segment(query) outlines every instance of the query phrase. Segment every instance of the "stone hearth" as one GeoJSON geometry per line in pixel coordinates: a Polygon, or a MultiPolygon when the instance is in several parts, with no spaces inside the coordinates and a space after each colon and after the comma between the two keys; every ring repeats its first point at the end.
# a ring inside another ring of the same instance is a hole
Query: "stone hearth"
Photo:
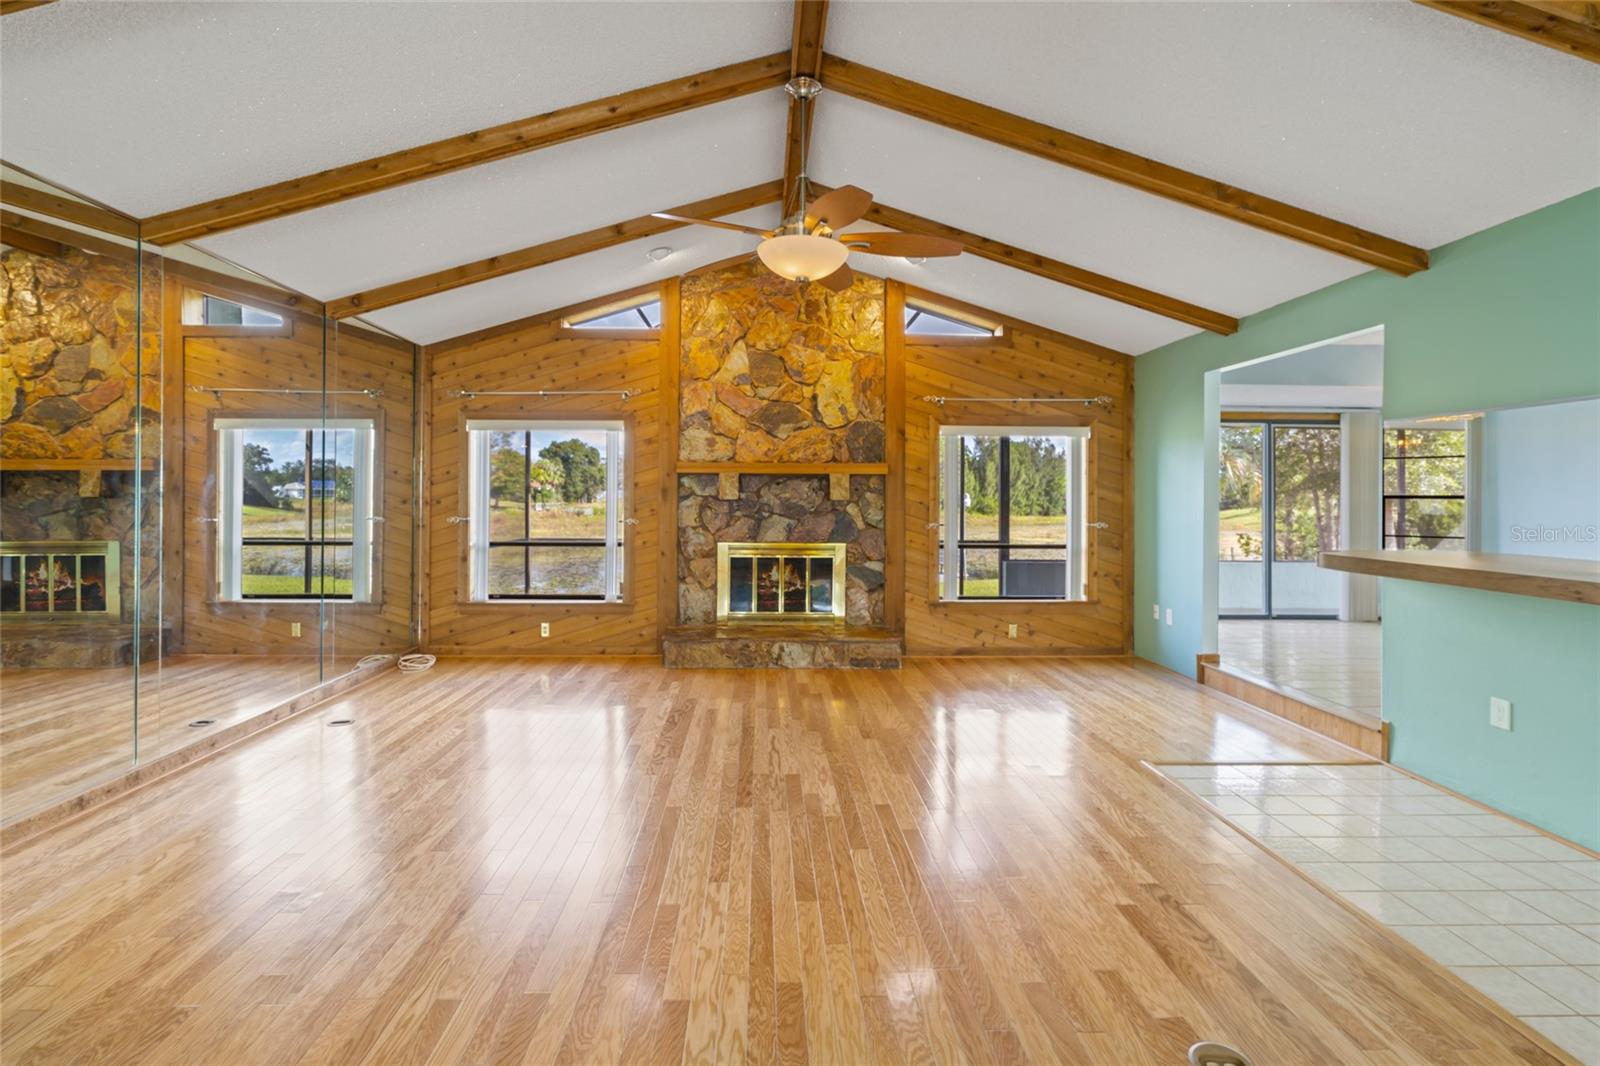
{"type": "Polygon", "coordinates": [[[880,627],[823,626],[762,622],[680,626],[669,630],[663,641],[663,663],[670,668],[708,669],[791,668],[852,668],[899,669],[903,652],[901,637],[897,633],[880,627]]]}

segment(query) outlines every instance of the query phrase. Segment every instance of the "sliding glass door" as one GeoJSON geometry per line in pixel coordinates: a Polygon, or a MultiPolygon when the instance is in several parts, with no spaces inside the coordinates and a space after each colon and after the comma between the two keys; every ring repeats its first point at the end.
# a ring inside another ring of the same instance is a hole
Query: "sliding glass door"
{"type": "Polygon", "coordinates": [[[1339,601],[1338,576],[1317,567],[1317,553],[1337,547],[1339,525],[1341,429],[1336,422],[1263,421],[1225,422],[1220,432],[1219,555],[1219,613],[1225,616],[1260,617],[1316,617],[1337,615],[1339,601]]]}

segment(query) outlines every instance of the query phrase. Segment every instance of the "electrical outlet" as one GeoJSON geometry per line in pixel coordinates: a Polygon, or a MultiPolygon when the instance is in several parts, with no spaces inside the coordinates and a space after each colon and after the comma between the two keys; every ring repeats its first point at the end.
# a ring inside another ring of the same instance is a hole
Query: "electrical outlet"
{"type": "Polygon", "coordinates": [[[302,635],[302,623],[298,622],[291,622],[290,627],[291,637],[296,638],[300,638],[302,635]]]}
{"type": "Polygon", "coordinates": [[[541,638],[548,638],[550,635],[550,622],[540,622],[540,634],[541,638]]]}
{"type": "Polygon", "coordinates": [[[1014,640],[1018,635],[1018,623],[1010,623],[1008,626],[1008,636],[1014,640]]]}
{"type": "Polygon", "coordinates": [[[1169,607],[1165,612],[1165,624],[1169,626],[1173,625],[1173,609],[1169,607]]]}
{"type": "Polygon", "coordinates": [[[1152,614],[1153,620],[1160,621],[1161,619],[1161,613],[1159,603],[1152,603],[1152,614]]]}
{"type": "Polygon", "coordinates": [[[1496,697],[1490,697],[1489,721],[1491,726],[1508,731],[1512,730],[1512,706],[1510,701],[1496,697]]]}

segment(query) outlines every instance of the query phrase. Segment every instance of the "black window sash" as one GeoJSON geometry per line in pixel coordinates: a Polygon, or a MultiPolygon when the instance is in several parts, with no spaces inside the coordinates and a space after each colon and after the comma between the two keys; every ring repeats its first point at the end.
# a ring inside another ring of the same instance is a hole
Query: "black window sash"
{"type": "MultiPolygon", "coordinates": [[[[306,531],[304,537],[255,537],[241,536],[239,543],[241,556],[244,548],[253,546],[304,547],[304,557],[302,593],[251,594],[240,591],[241,599],[353,599],[353,593],[338,593],[318,592],[313,589],[314,576],[326,582],[326,574],[314,574],[315,549],[331,547],[354,547],[354,539],[316,536],[312,511],[313,485],[317,480],[330,480],[337,484],[337,461],[332,459],[334,476],[330,479],[316,477],[323,468],[318,464],[330,462],[329,457],[316,458],[315,434],[331,432],[324,427],[305,429],[305,461],[304,484],[306,507],[306,531]]],[[[324,506],[321,520],[326,526],[327,512],[324,506]]]]}
{"type": "MultiPolygon", "coordinates": [[[[1067,543],[1013,542],[1010,537],[1010,436],[1001,436],[998,459],[999,519],[997,539],[991,541],[967,538],[965,527],[966,513],[963,501],[959,518],[959,536],[956,543],[958,599],[988,600],[1008,598],[1005,583],[1005,564],[1010,561],[1012,550],[1067,550],[1067,543]],[[968,550],[995,550],[999,552],[999,591],[995,597],[970,595],[966,592],[964,554],[968,550]]],[[[954,488],[956,493],[964,502],[964,489],[967,458],[963,442],[966,438],[957,435],[954,442],[960,450],[960,467],[961,483],[954,488]]],[[[945,545],[941,537],[939,548],[941,555],[945,545]]],[[[1071,502],[1070,497],[1065,504],[1070,512],[1071,502]]],[[[1064,591],[1060,599],[1067,599],[1064,591]]],[[[1071,521],[1070,513],[1065,518],[1071,521]]]]}
{"type": "MultiPolygon", "coordinates": [[[[505,593],[485,592],[486,598],[492,600],[548,600],[605,601],[606,590],[596,593],[534,593],[531,588],[531,557],[533,547],[598,547],[604,550],[607,546],[606,538],[567,538],[533,537],[531,526],[531,431],[523,431],[524,476],[520,498],[523,517],[523,536],[519,538],[488,540],[485,551],[497,548],[522,547],[523,573],[522,591],[505,593]]],[[[612,506],[612,482],[613,472],[607,463],[606,474],[606,507],[612,506]]],[[[618,546],[620,550],[622,540],[622,526],[618,523],[618,546]]]]}

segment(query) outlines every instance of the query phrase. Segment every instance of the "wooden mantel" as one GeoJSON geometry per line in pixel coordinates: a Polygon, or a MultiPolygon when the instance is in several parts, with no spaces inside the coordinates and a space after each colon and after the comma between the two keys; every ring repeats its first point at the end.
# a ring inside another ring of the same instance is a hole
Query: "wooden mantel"
{"type": "Polygon", "coordinates": [[[835,474],[858,475],[887,475],[888,463],[826,462],[741,461],[679,461],[676,467],[677,474],[721,474],[812,475],[835,474]]]}
{"type": "Polygon", "coordinates": [[[1319,566],[1333,570],[1600,605],[1600,562],[1537,556],[1450,551],[1400,550],[1328,551],[1320,554],[1319,566]]]}

